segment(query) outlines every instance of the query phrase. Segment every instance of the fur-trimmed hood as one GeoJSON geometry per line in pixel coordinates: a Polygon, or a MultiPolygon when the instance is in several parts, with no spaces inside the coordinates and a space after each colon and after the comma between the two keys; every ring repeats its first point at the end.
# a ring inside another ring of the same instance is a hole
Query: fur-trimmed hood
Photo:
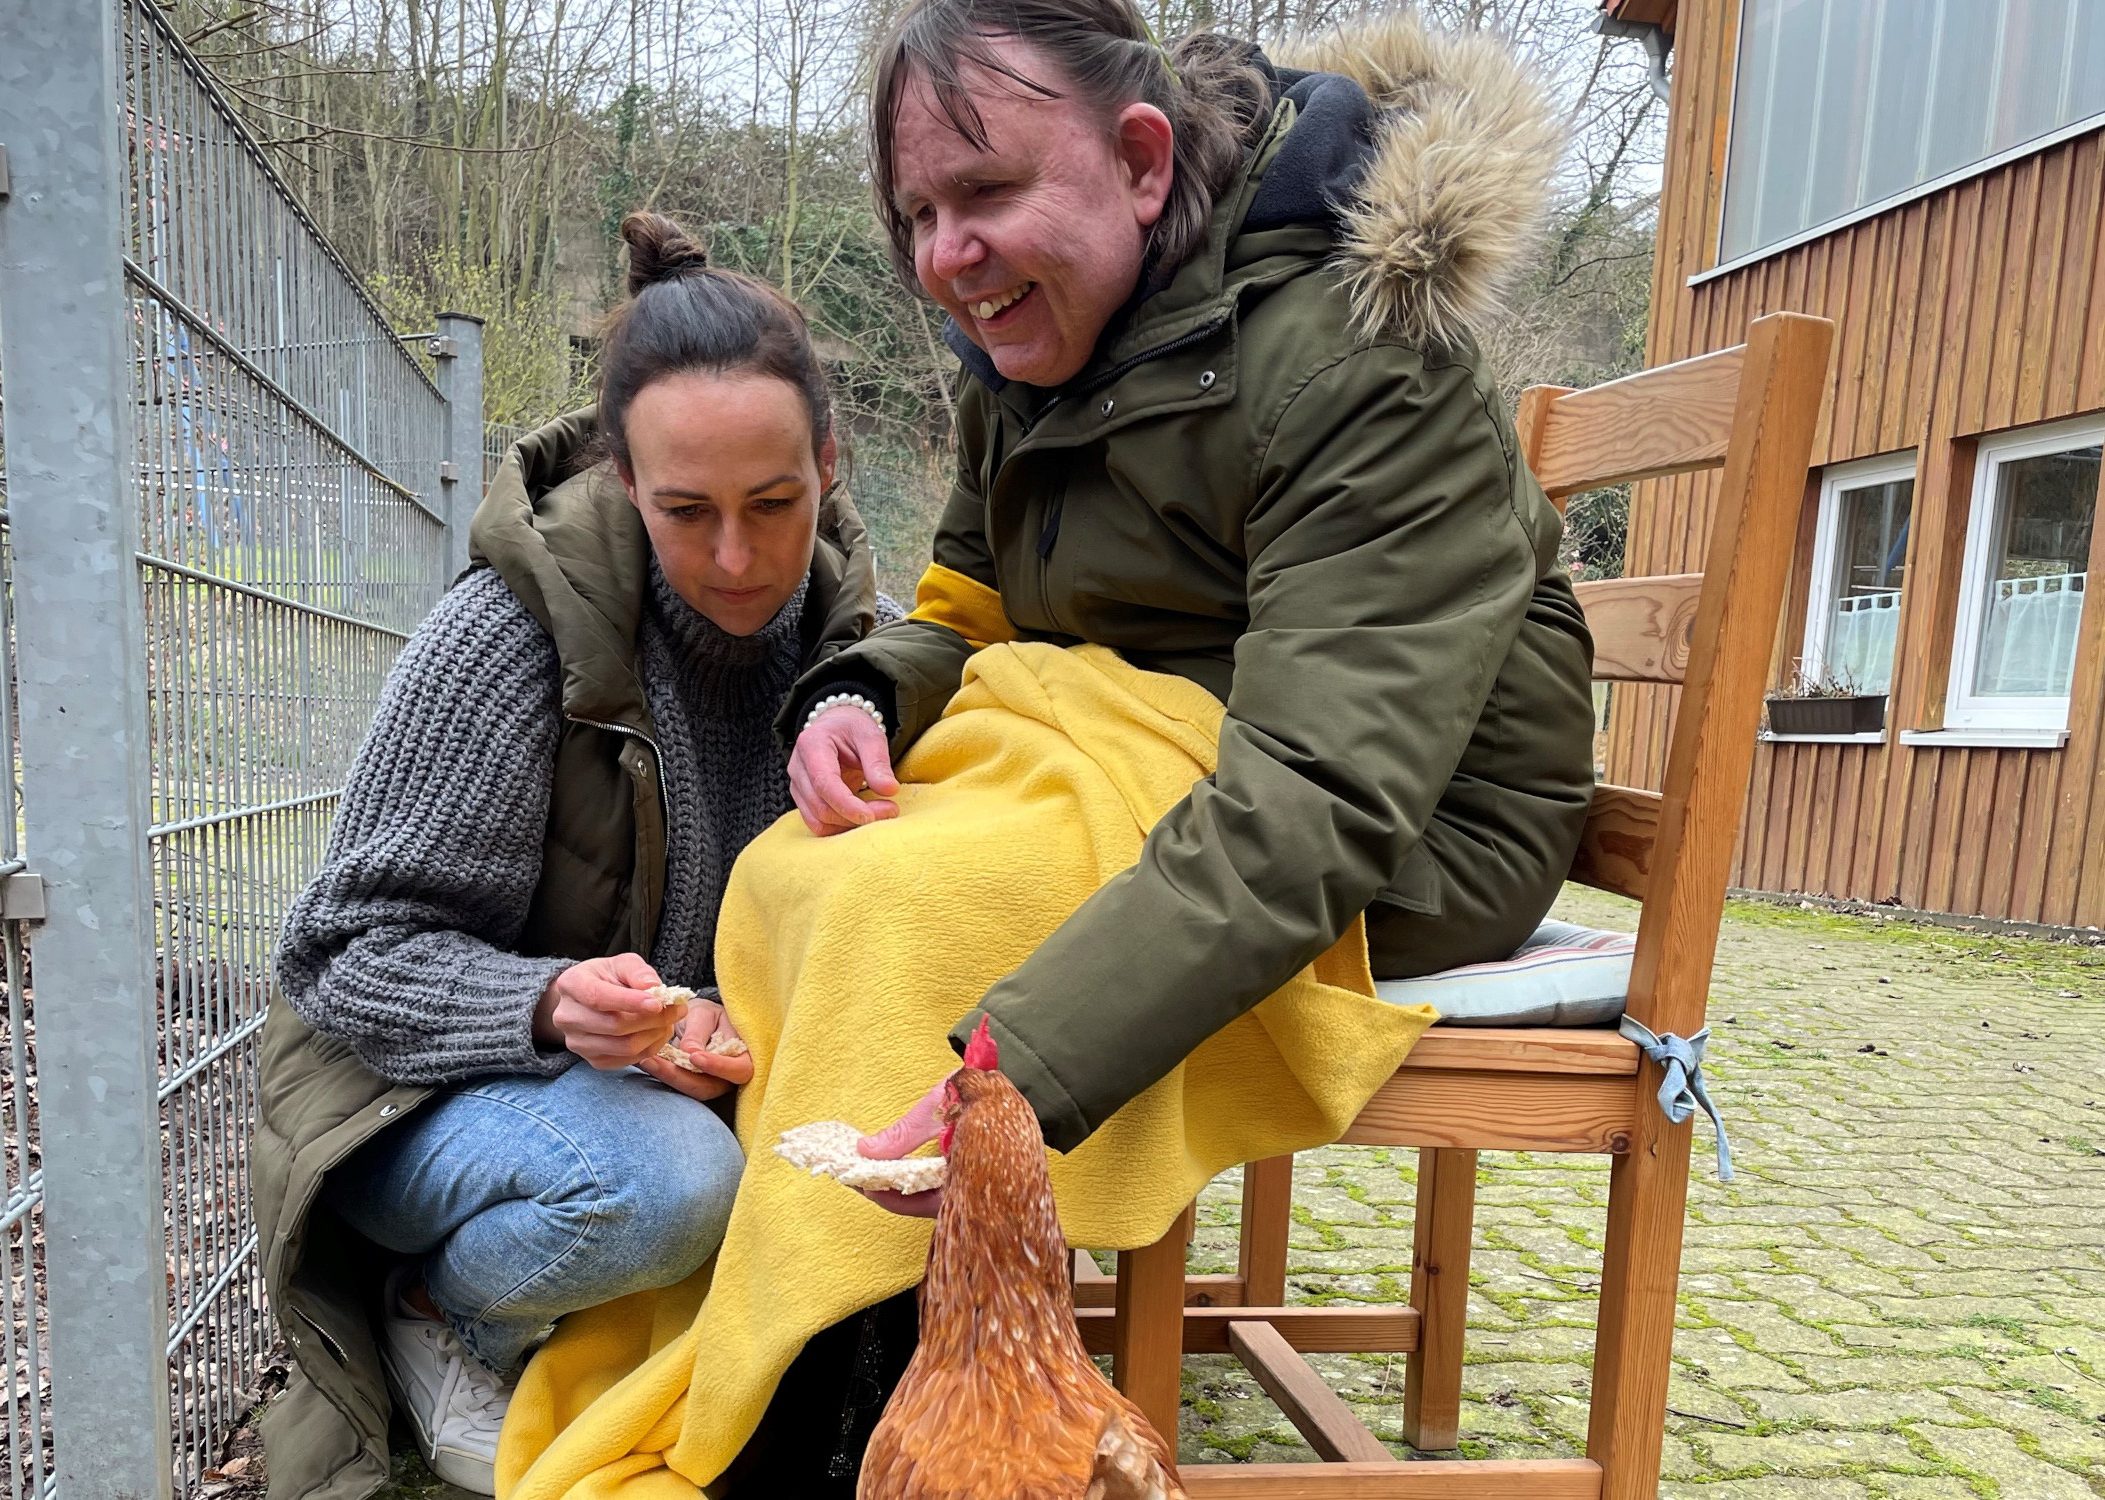
{"type": "MultiPolygon", "coordinates": [[[[1495,310],[1532,245],[1564,139],[1563,125],[1542,90],[1501,41],[1489,35],[1432,31],[1408,14],[1345,26],[1283,45],[1275,51],[1283,91],[1302,111],[1269,170],[1250,217],[1267,216],[1267,198],[1324,198],[1336,227],[1342,265],[1362,332],[1414,342],[1450,343],[1495,310]]],[[[1298,216],[1278,205],[1268,211],[1275,220],[1298,216]]]]}

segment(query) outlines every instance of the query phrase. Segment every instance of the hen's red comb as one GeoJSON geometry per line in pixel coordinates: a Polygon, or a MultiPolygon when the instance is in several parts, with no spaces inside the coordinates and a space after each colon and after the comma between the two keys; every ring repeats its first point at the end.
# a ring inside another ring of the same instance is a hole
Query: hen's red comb
{"type": "Polygon", "coordinates": [[[963,1053],[964,1066],[984,1071],[997,1071],[999,1067],[998,1042],[991,1036],[988,1019],[984,1014],[977,1028],[970,1038],[963,1053]]]}

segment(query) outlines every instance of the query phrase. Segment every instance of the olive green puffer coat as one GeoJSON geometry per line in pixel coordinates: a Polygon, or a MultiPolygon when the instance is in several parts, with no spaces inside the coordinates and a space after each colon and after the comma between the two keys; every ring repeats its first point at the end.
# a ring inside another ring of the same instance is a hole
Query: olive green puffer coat
{"type": "MultiPolygon", "coordinates": [[[[1008,1073],[1031,1099],[1052,1145],[1067,1150],[1225,1023],[1272,992],[1367,911],[1377,972],[1401,976],[1509,954],[1536,925],[1568,870],[1592,790],[1590,639],[1558,553],[1562,523],[1523,463],[1497,385],[1456,314],[1482,302],[1493,263],[1527,245],[1523,230],[1555,142],[1511,65],[1474,39],[1451,44],[1396,22],[1332,41],[1320,61],[1358,76],[1282,74],[1272,126],[1216,209],[1208,242],[1106,336],[1089,366],[1057,391],[1005,382],[969,344],[958,415],[959,465],[915,616],[878,632],[800,682],[791,709],[852,681],[884,702],[898,753],[944,711],[976,640],[1007,638],[1108,645],[1139,666],[1192,678],[1227,703],[1218,768],[1155,828],[1137,865],[1114,878],[983,1000],[1008,1073]]],[[[982,1013],[975,1009],[952,1034],[959,1047],[982,1013]]]]}

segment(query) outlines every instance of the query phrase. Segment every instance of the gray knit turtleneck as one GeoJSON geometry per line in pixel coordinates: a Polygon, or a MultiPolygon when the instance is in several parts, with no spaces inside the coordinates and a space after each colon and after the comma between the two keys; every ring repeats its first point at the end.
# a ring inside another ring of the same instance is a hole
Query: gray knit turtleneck
{"type": "MultiPolygon", "coordinates": [[[[321,868],[289,913],[278,961],[285,996],[314,1030],[344,1038],[370,1070],[395,1082],[437,1083],[495,1072],[559,1072],[572,1058],[536,1048],[530,1026],[538,996],[568,961],[516,952],[538,876],[561,718],[558,657],[551,639],[494,571],[479,571],[450,591],[400,653],[347,783],[321,868]]],[[[791,805],[770,722],[798,674],[803,586],[769,625],[750,637],[730,636],[681,600],[654,566],[639,639],[640,673],[654,722],[669,813],[664,908],[650,960],[668,984],[711,984],[715,923],[724,883],[741,848],[791,805]]]]}

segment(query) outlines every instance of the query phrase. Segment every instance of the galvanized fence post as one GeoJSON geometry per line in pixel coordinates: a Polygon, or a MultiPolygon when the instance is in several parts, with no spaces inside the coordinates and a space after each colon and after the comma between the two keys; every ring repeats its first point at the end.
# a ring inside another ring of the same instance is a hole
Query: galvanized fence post
{"type": "Polygon", "coordinates": [[[167,1262],[156,1050],[155,938],[147,847],[149,773],[132,395],[134,338],[122,253],[127,198],[123,86],[117,70],[118,0],[0,0],[0,142],[7,146],[11,193],[0,207],[0,365],[4,363],[26,854],[48,882],[48,920],[34,937],[34,972],[56,1459],[59,1492],[79,1497],[158,1497],[170,1494],[167,1262]]]}
{"type": "Polygon", "coordinates": [[[445,550],[446,575],[449,581],[467,568],[469,526],[483,491],[483,319],[470,314],[443,311],[437,317],[438,355],[435,383],[446,402],[446,464],[442,472],[444,481],[446,533],[445,550]]]}

